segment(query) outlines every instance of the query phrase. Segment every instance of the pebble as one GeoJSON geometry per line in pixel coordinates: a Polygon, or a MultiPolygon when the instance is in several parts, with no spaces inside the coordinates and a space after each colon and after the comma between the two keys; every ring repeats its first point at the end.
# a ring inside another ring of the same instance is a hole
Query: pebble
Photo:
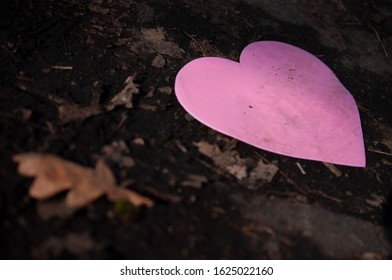
{"type": "Polygon", "coordinates": [[[152,66],[156,68],[164,68],[166,64],[166,62],[162,55],[158,54],[153,60],[152,62],[152,66]]]}

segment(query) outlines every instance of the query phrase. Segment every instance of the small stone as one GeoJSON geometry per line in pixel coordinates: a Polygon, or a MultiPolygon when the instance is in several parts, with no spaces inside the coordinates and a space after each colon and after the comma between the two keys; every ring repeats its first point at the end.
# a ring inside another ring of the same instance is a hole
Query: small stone
{"type": "Polygon", "coordinates": [[[200,189],[204,183],[206,183],[208,180],[205,176],[193,174],[189,174],[186,178],[186,180],[182,182],[182,186],[186,187],[190,187],[198,189],[200,189]]]}
{"type": "Polygon", "coordinates": [[[297,201],[298,201],[302,203],[307,204],[308,202],[308,198],[305,196],[300,194],[296,196],[297,201]]]}
{"type": "Polygon", "coordinates": [[[144,139],[140,138],[135,138],[133,141],[134,144],[136,145],[140,145],[141,146],[145,144],[145,143],[144,139]]]}
{"type": "Polygon", "coordinates": [[[164,87],[159,87],[158,90],[161,94],[162,93],[169,95],[172,93],[172,88],[169,86],[162,86],[164,87]]]}
{"type": "Polygon", "coordinates": [[[127,156],[123,156],[121,161],[121,165],[124,167],[130,168],[134,166],[135,166],[135,162],[131,157],[127,156]]]}
{"type": "Polygon", "coordinates": [[[153,60],[152,62],[152,66],[156,68],[164,68],[166,64],[166,62],[162,55],[158,54],[153,60]]]}

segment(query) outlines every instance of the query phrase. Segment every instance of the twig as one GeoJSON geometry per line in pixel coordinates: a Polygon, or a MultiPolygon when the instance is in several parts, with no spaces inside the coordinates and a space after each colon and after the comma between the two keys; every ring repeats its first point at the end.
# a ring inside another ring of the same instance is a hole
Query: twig
{"type": "Polygon", "coordinates": [[[38,97],[42,100],[48,102],[57,106],[60,105],[67,103],[68,102],[64,99],[58,96],[56,96],[38,88],[27,83],[21,80],[17,80],[14,85],[16,88],[20,90],[28,93],[33,94],[38,97]]]}
{"type": "MultiPolygon", "coordinates": [[[[279,168],[278,173],[283,176],[290,185],[294,186],[295,189],[300,193],[304,195],[308,195],[308,192],[297,186],[297,184],[286,174],[279,168]]],[[[260,154],[256,152],[256,155],[266,162],[266,163],[271,164],[273,163],[260,154]]]]}
{"type": "Polygon", "coordinates": [[[370,28],[374,33],[376,37],[376,38],[383,50],[384,54],[387,59],[389,59],[389,55],[383,43],[382,42],[381,37],[380,37],[378,32],[375,27],[371,26],[373,25],[368,25],[360,23],[343,23],[343,25],[348,26],[366,26],[370,28]]]}
{"type": "Polygon", "coordinates": [[[51,66],[47,68],[43,68],[41,72],[48,73],[52,70],[63,71],[71,71],[73,70],[73,66],[67,66],[57,65],[53,65],[55,66],[51,66]]]}
{"type": "Polygon", "coordinates": [[[299,162],[296,162],[296,164],[298,168],[303,175],[306,175],[306,173],[304,169],[299,162]]]}
{"type": "Polygon", "coordinates": [[[378,41],[382,48],[384,52],[386,58],[388,59],[389,57],[389,55],[383,43],[382,42],[378,32],[373,26],[369,25],[368,25],[374,32],[378,41]]]}
{"type": "Polygon", "coordinates": [[[370,148],[366,149],[371,152],[372,152],[385,155],[392,156],[392,153],[389,153],[377,150],[370,148]]]}
{"type": "Polygon", "coordinates": [[[337,167],[330,163],[323,162],[324,166],[328,169],[337,177],[341,177],[342,175],[342,173],[337,167]]]}
{"type": "Polygon", "coordinates": [[[188,34],[186,31],[182,31],[190,38],[192,39],[190,40],[193,40],[200,49],[201,52],[204,56],[205,54],[204,50],[203,48],[199,42],[199,41],[196,40],[193,35],[188,34]]]}
{"type": "Polygon", "coordinates": [[[73,70],[73,66],[67,66],[57,65],[53,65],[55,66],[51,66],[50,69],[53,70],[73,70]]]}
{"type": "Polygon", "coordinates": [[[342,203],[343,201],[341,199],[334,197],[331,196],[321,191],[317,191],[313,192],[313,194],[327,199],[334,201],[338,203],[342,203]]]}
{"type": "Polygon", "coordinates": [[[339,9],[345,12],[347,11],[346,7],[344,5],[341,0],[335,0],[334,2],[337,4],[338,8],[339,9]]]}

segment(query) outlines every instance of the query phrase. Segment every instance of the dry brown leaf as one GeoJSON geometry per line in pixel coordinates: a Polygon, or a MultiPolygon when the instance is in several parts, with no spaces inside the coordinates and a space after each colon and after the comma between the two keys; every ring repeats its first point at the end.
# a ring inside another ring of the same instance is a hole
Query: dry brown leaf
{"type": "Polygon", "coordinates": [[[64,101],[58,102],[58,113],[61,123],[66,124],[73,121],[82,121],[91,117],[99,115],[112,110],[118,106],[124,106],[127,108],[133,108],[133,95],[139,93],[138,85],[134,83],[134,76],[129,76],[124,83],[124,88],[111,99],[106,105],[94,104],[83,106],[70,102],[66,102],[64,101]]]}
{"type": "Polygon", "coordinates": [[[93,12],[105,15],[106,13],[107,15],[110,11],[110,9],[101,7],[98,3],[90,3],[88,7],[88,9],[92,12],[93,12]]]}
{"type": "Polygon", "coordinates": [[[92,117],[103,113],[104,111],[100,105],[96,104],[94,104],[90,106],[81,106],[77,104],[71,103],[67,103],[59,106],[58,109],[59,118],[61,122],[61,123],[65,124],[73,121],[84,120],[90,117],[92,117]]]}
{"type": "Polygon", "coordinates": [[[193,174],[189,174],[185,177],[187,178],[181,183],[182,186],[187,187],[192,187],[198,189],[200,189],[204,183],[208,182],[208,181],[207,177],[201,175],[193,174]]]}
{"type": "Polygon", "coordinates": [[[49,198],[62,191],[69,190],[66,199],[66,206],[73,208],[78,208],[83,207],[105,194],[112,201],[126,200],[137,206],[142,206],[153,207],[153,201],[128,189],[116,187],[115,178],[110,169],[103,161],[98,161],[94,169],[88,168],[72,162],[65,160],[53,155],[34,153],[26,153],[13,156],[13,160],[19,164],[18,169],[19,174],[30,177],[35,177],[32,185],[29,190],[29,195],[33,198],[41,200],[49,198]]]}
{"type": "Polygon", "coordinates": [[[249,176],[249,182],[251,183],[255,183],[259,180],[261,180],[270,183],[277,173],[279,169],[276,165],[267,163],[264,163],[263,160],[259,160],[256,167],[252,170],[249,176]]]}
{"type": "Polygon", "coordinates": [[[159,54],[163,56],[167,56],[173,58],[182,58],[185,51],[179,47],[179,45],[173,42],[167,40],[166,35],[166,31],[161,27],[149,29],[147,28],[137,29],[133,29],[134,36],[135,40],[130,41],[127,46],[134,52],[141,54],[159,54]]]}
{"type": "Polygon", "coordinates": [[[84,168],[71,162],[66,161],[51,155],[44,155],[36,153],[28,153],[24,154],[14,155],[13,160],[19,163],[18,170],[19,174],[30,177],[36,177],[32,185],[29,190],[29,194],[32,198],[39,199],[46,199],[58,193],[71,188],[74,183],[75,178],[80,177],[79,173],[84,173],[84,168]]]}
{"type": "Polygon", "coordinates": [[[104,146],[102,149],[103,157],[104,159],[108,159],[113,162],[118,164],[122,167],[130,168],[134,166],[135,166],[135,162],[132,157],[131,157],[125,154],[129,154],[129,150],[125,141],[121,140],[122,141],[115,141],[113,142],[109,145],[104,146]]]}
{"type": "Polygon", "coordinates": [[[241,158],[237,151],[229,150],[222,152],[220,148],[216,145],[212,145],[204,141],[194,142],[194,145],[198,148],[199,152],[208,157],[220,168],[224,170],[235,177],[240,180],[244,179],[248,176],[246,160],[241,158]]]}
{"type": "Polygon", "coordinates": [[[127,108],[132,108],[133,106],[133,95],[139,93],[138,85],[134,83],[134,78],[136,77],[131,75],[125,80],[124,84],[124,88],[112,98],[106,106],[107,110],[112,111],[115,107],[120,106],[124,106],[127,108]]]}
{"type": "Polygon", "coordinates": [[[235,177],[240,180],[246,180],[250,184],[254,184],[259,181],[271,182],[274,177],[277,173],[279,169],[278,167],[272,164],[268,164],[260,160],[254,168],[248,173],[248,166],[252,159],[245,158],[241,158],[238,152],[234,150],[237,140],[227,142],[226,146],[221,150],[219,146],[210,144],[204,141],[196,142],[193,143],[198,149],[200,153],[210,158],[218,168],[227,172],[235,177]]]}
{"type": "Polygon", "coordinates": [[[133,191],[127,189],[119,188],[110,188],[107,192],[107,198],[113,202],[124,200],[126,200],[132,203],[133,205],[138,206],[142,206],[144,205],[148,207],[152,207],[154,205],[153,204],[152,200],[137,193],[133,191]]]}

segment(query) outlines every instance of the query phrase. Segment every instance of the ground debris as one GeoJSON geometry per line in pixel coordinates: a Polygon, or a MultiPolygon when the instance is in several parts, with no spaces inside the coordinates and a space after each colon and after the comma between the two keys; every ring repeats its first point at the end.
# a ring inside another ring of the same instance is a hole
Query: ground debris
{"type": "Polygon", "coordinates": [[[7,116],[11,118],[20,120],[24,122],[29,120],[32,114],[32,112],[30,109],[22,108],[18,108],[14,110],[7,114],[7,116]]]}
{"type": "Polygon", "coordinates": [[[73,70],[73,66],[59,65],[53,65],[42,69],[43,74],[44,73],[48,73],[52,70],[65,71],[71,71],[73,70]]]}
{"type": "Polygon", "coordinates": [[[169,86],[162,86],[164,87],[159,87],[158,90],[159,92],[165,94],[170,95],[172,92],[172,88],[169,86]]]}
{"type": "Polygon", "coordinates": [[[302,166],[299,162],[296,162],[296,164],[302,175],[306,175],[306,172],[302,166]]]}
{"type": "Polygon", "coordinates": [[[252,185],[258,182],[271,182],[274,177],[280,168],[272,164],[265,163],[261,160],[258,161],[256,166],[248,173],[249,166],[252,160],[245,158],[241,158],[238,152],[234,150],[236,142],[228,142],[225,149],[223,151],[216,145],[208,144],[210,143],[203,141],[198,142],[194,142],[194,144],[198,149],[200,153],[210,158],[218,168],[225,171],[234,176],[239,180],[245,180],[252,185]]]}
{"type": "Polygon", "coordinates": [[[365,199],[366,204],[374,208],[377,208],[382,209],[382,207],[386,200],[384,196],[377,195],[375,194],[371,194],[371,198],[369,199],[365,199]]]}
{"type": "Polygon", "coordinates": [[[163,27],[158,27],[156,28],[150,28],[134,29],[133,32],[135,36],[134,40],[128,42],[127,45],[133,52],[138,53],[145,53],[165,55],[172,58],[182,58],[185,51],[179,47],[175,42],[166,41],[166,33],[163,27]]]}
{"type": "Polygon", "coordinates": [[[98,3],[96,3],[92,2],[94,3],[90,3],[88,7],[89,11],[104,15],[109,13],[110,11],[110,9],[101,7],[98,3]]]}
{"type": "Polygon", "coordinates": [[[134,139],[133,139],[132,143],[136,145],[141,146],[145,145],[145,140],[143,138],[139,137],[138,137],[134,139]]]}
{"type": "Polygon", "coordinates": [[[133,95],[139,93],[138,84],[137,86],[134,82],[135,75],[128,76],[124,83],[124,88],[112,98],[106,106],[106,109],[109,111],[113,110],[115,107],[120,106],[124,106],[127,108],[132,108],[133,106],[133,95]]]}
{"type": "Polygon", "coordinates": [[[32,257],[35,259],[49,259],[52,257],[57,257],[64,252],[64,251],[78,256],[87,253],[91,251],[97,251],[100,249],[101,245],[95,243],[89,233],[84,232],[82,233],[69,233],[63,237],[57,237],[53,236],[48,239],[38,246],[32,249],[32,257]]]}
{"type": "Polygon", "coordinates": [[[251,183],[255,183],[260,180],[267,182],[271,182],[277,173],[279,169],[276,165],[272,164],[264,163],[264,161],[263,160],[259,160],[256,167],[250,172],[249,178],[249,182],[251,183]]]}
{"type": "Polygon", "coordinates": [[[166,62],[162,55],[158,54],[153,60],[152,62],[152,66],[156,68],[164,68],[166,64],[166,62]]]}
{"type": "Polygon", "coordinates": [[[187,187],[192,187],[198,189],[200,189],[204,183],[206,183],[208,180],[205,176],[193,174],[188,174],[185,179],[181,184],[182,186],[187,187]]]}
{"type": "Polygon", "coordinates": [[[230,150],[223,152],[221,150],[217,145],[213,145],[208,143],[209,142],[202,141],[198,142],[193,143],[198,149],[200,153],[210,158],[217,166],[235,177],[240,180],[245,179],[248,175],[246,165],[246,160],[242,159],[236,151],[230,150]]]}
{"type": "Polygon", "coordinates": [[[115,141],[110,144],[103,147],[102,150],[104,157],[104,159],[108,159],[115,163],[116,163],[122,167],[130,168],[134,166],[135,162],[132,157],[131,157],[125,154],[129,154],[129,150],[125,142],[126,141],[121,140],[119,141],[115,141]]]}
{"type": "Polygon", "coordinates": [[[63,125],[73,121],[82,121],[94,116],[102,114],[106,112],[110,112],[118,106],[123,106],[129,109],[133,107],[133,95],[139,93],[138,85],[134,83],[134,75],[130,75],[125,81],[124,84],[124,88],[111,99],[108,103],[104,105],[96,104],[87,105],[83,106],[73,103],[67,101],[63,101],[58,104],[58,112],[60,121],[63,125]]]}
{"type": "Polygon", "coordinates": [[[103,113],[104,112],[103,108],[99,105],[98,104],[94,104],[89,106],[81,106],[77,104],[71,103],[67,103],[62,105],[61,105],[57,108],[58,110],[59,117],[61,124],[65,124],[69,123],[73,121],[82,121],[89,118],[103,113]]]}
{"type": "Polygon", "coordinates": [[[323,162],[324,166],[332,172],[336,177],[340,177],[342,176],[342,172],[334,165],[330,163],[323,162]]]}
{"type": "Polygon", "coordinates": [[[127,189],[118,187],[116,185],[114,176],[109,168],[102,160],[98,161],[94,169],[88,168],[80,165],[60,158],[54,155],[34,153],[17,154],[12,159],[19,164],[18,169],[18,173],[24,176],[35,177],[32,185],[29,190],[29,196],[39,200],[45,200],[63,191],[68,191],[65,202],[66,206],[72,208],[78,208],[86,206],[105,194],[110,201],[128,200],[132,204],[136,206],[143,206],[152,207],[154,203],[148,198],[127,189]]]}

